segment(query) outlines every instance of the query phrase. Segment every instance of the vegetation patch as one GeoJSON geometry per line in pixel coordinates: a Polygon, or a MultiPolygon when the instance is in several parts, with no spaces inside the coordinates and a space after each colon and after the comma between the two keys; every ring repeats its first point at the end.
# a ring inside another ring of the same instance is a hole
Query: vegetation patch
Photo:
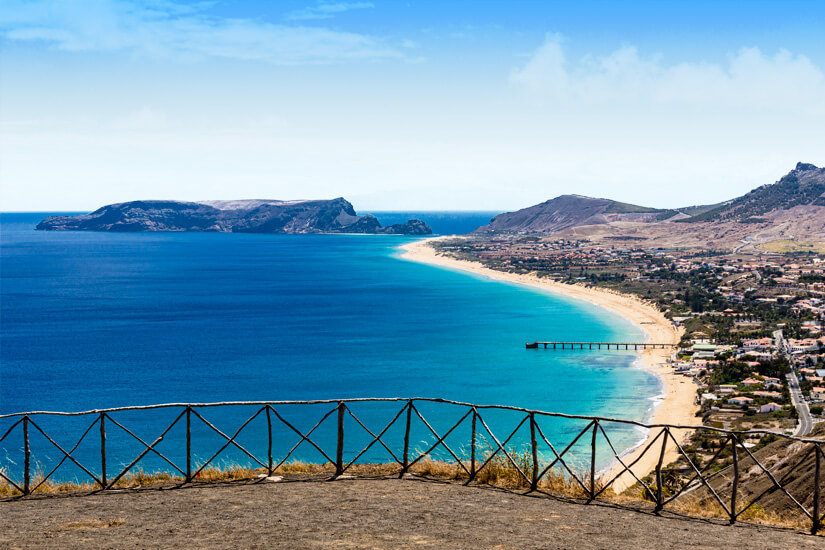
{"type": "Polygon", "coordinates": [[[764,250],[777,253],[795,253],[806,252],[821,253],[825,252],[825,243],[820,242],[798,241],[787,239],[765,243],[761,245],[764,250]]]}

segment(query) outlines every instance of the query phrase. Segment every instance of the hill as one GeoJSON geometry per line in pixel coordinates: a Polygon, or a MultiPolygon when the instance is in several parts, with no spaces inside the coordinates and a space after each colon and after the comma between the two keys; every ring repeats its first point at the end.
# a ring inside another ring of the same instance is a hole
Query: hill
{"type": "MultiPolygon", "coordinates": [[[[813,485],[815,462],[811,444],[781,438],[753,452],[754,456],[770,470],[775,479],[782,480],[783,487],[801,504],[809,509],[812,508],[814,490],[813,485]]],[[[740,458],[739,499],[740,505],[760,497],[758,503],[762,508],[782,513],[789,512],[798,513],[798,508],[783,491],[775,487],[774,483],[754,461],[743,453],[740,458]]],[[[733,466],[729,465],[719,470],[709,483],[718,494],[730,494],[733,477],[733,466]]],[[[825,425],[818,424],[807,438],[822,439],[825,434],[825,425]]],[[[705,487],[700,487],[694,492],[709,504],[714,500],[705,487]]]]}
{"type": "Polygon", "coordinates": [[[269,233],[300,234],[307,233],[355,233],[420,235],[431,234],[430,228],[418,219],[383,227],[373,215],[357,215],[352,205],[342,197],[330,200],[298,201],[254,200],[186,202],[178,201],[137,201],[108,205],[86,215],[47,217],[36,226],[38,230],[106,231],[121,232],[174,231],[269,233]]]}
{"type": "Polygon", "coordinates": [[[478,228],[475,232],[554,232],[577,226],[605,224],[621,221],[652,222],[664,211],[651,208],[623,203],[608,199],[594,198],[578,195],[563,195],[537,205],[514,212],[503,213],[493,218],[488,225],[478,228]]]}

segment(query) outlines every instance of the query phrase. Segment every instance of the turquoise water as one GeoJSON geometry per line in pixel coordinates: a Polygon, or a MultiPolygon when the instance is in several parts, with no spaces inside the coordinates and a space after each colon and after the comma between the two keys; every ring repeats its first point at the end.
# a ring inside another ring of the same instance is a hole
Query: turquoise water
{"type": "MultiPolygon", "coordinates": [[[[4,214],[0,219],[2,246],[0,257],[0,413],[39,410],[69,411],[157,403],[413,396],[438,397],[481,404],[502,404],[559,412],[644,420],[660,387],[654,376],[632,366],[635,353],[526,350],[523,343],[536,340],[640,340],[644,335],[626,320],[588,303],[515,285],[399,259],[398,247],[411,238],[388,236],[301,236],[179,233],[129,234],[33,231],[42,214],[4,214]]],[[[160,418],[170,420],[175,415],[130,413],[128,424],[151,441],[157,435],[160,418]]],[[[41,420],[70,447],[79,435],[80,420],[45,418],[41,420]]],[[[376,433],[399,408],[364,405],[356,410],[376,433]]],[[[229,432],[238,426],[246,410],[209,409],[209,419],[229,432]]],[[[456,411],[421,405],[436,430],[446,430],[456,411]]],[[[289,413],[295,425],[306,431],[323,413],[295,407],[289,413]]],[[[583,423],[551,421],[541,427],[562,440],[583,423]]],[[[16,434],[0,444],[7,461],[17,465],[20,447],[16,434]]],[[[617,430],[618,445],[627,446],[639,439],[637,430],[617,430]]],[[[38,452],[43,463],[61,456],[43,442],[38,452]]],[[[350,430],[347,452],[353,452],[366,436],[350,430]]],[[[129,439],[112,437],[108,450],[115,454],[129,439]]],[[[490,413],[491,422],[505,429],[513,420],[490,413]]],[[[375,446],[362,460],[381,460],[383,451],[375,446]]],[[[294,456],[311,460],[319,458],[309,446],[294,456]]],[[[207,446],[214,442],[206,432],[192,436],[207,446]]],[[[95,445],[82,444],[77,451],[93,456],[95,445]]],[[[248,445],[259,445],[256,426],[250,433],[248,445]]],[[[427,434],[416,431],[415,444],[425,445],[427,434]]],[[[0,436],[11,422],[0,420],[0,436]]],[[[146,467],[157,465],[149,455],[146,467]]]]}

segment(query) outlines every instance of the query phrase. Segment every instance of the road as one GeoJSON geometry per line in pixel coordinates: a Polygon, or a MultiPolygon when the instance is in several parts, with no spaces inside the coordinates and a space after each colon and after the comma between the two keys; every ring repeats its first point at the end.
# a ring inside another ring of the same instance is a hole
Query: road
{"type": "Polygon", "coordinates": [[[796,429],[793,435],[798,436],[804,436],[810,433],[813,428],[813,422],[808,405],[802,395],[798,379],[793,371],[786,375],[788,381],[792,402],[798,413],[799,419],[796,429]]]}
{"type": "MultiPolygon", "coordinates": [[[[798,379],[793,370],[786,375],[789,385],[789,390],[793,404],[798,414],[799,420],[793,435],[798,436],[804,436],[810,433],[813,428],[813,423],[808,404],[802,395],[798,379]]],[[[777,352],[790,359],[787,349],[787,344],[782,330],[778,330],[773,333],[777,352]]]]}

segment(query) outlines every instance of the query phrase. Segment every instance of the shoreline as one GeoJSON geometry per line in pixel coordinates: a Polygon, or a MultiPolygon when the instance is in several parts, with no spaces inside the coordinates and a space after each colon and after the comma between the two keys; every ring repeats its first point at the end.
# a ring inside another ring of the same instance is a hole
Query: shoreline
{"type": "MultiPolygon", "coordinates": [[[[636,297],[611,291],[561,283],[530,274],[524,275],[498,271],[484,266],[480,263],[456,259],[437,254],[428,243],[448,237],[430,237],[400,246],[402,259],[481,275],[500,281],[521,284],[553,292],[594,304],[623,317],[642,330],[649,340],[666,343],[678,343],[684,330],[675,328],[658,309],[636,297]]],[[[651,424],[696,425],[695,412],[699,409],[695,403],[696,387],[692,380],[677,374],[666,364],[671,355],[669,349],[649,349],[641,352],[635,364],[657,377],[661,385],[661,395],[656,395],[657,401],[649,418],[651,424]]],[[[633,466],[632,471],[639,478],[646,476],[656,468],[659,453],[649,452],[633,466]]],[[[640,441],[629,448],[620,452],[619,456],[627,464],[637,459],[651,438],[649,433],[640,441]]],[[[612,487],[618,494],[637,482],[630,472],[625,472],[613,482],[612,487]]],[[[610,477],[619,473],[623,468],[614,458],[610,465],[603,470],[610,477]]],[[[672,443],[665,454],[664,464],[674,461],[680,454],[672,443]]],[[[683,442],[690,430],[671,430],[677,441],[683,442]]]]}

